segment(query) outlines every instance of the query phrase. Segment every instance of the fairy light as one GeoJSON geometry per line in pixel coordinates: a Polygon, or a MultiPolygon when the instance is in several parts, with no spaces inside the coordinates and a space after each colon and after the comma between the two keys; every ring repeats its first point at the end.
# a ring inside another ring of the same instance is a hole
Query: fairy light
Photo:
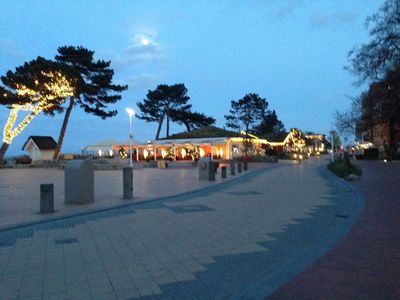
{"type": "MultiPolygon", "coordinates": [[[[21,104],[12,104],[10,114],[3,131],[3,142],[7,144],[11,144],[12,140],[21,133],[24,128],[31,122],[34,117],[43,111],[51,109],[54,105],[54,100],[59,99],[60,103],[64,102],[67,97],[73,96],[74,92],[74,89],[69,80],[60,72],[46,72],[40,71],[43,76],[47,77],[48,81],[44,85],[46,91],[42,94],[39,90],[31,89],[24,85],[18,84],[16,86],[18,95],[28,97],[31,99],[32,103],[20,105],[21,104]],[[19,111],[26,111],[30,112],[13,130],[19,111]]],[[[35,79],[34,84],[39,88],[39,81],[35,79]]]]}

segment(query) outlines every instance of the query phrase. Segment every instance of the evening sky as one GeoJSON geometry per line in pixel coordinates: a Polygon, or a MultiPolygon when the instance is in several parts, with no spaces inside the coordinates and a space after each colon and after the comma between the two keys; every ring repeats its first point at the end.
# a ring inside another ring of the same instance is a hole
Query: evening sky
{"type": "MultiPolygon", "coordinates": [[[[224,114],[228,113],[231,100],[239,99],[248,93],[257,93],[269,102],[269,108],[275,110],[287,129],[297,127],[304,131],[328,133],[332,126],[334,111],[348,109],[350,101],[347,96],[358,96],[362,88],[353,85],[356,78],[343,68],[347,63],[347,56],[352,47],[368,41],[368,32],[364,24],[366,17],[377,11],[383,1],[359,0],[260,0],[180,1],[176,0],[122,1],[15,0],[11,1],[0,1],[0,74],[4,75],[7,71],[39,56],[54,58],[58,47],[65,45],[83,46],[94,51],[97,59],[111,60],[115,75],[115,83],[129,84],[129,89],[122,93],[122,100],[111,107],[120,111],[116,117],[105,120],[84,113],[77,107],[73,110],[62,151],[79,153],[82,146],[106,140],[128,141],[129,119],[124,107],[131,107],[137,111],[136,103],[144,98],[149,89],[153,89],[159,84],[185,83],[194,110],[213,116],[217,121],[216,125],[222,128],[225,124],[224,114]]],[[[20,136],[16,137],[7,154],[13,155],[22,153],[21,148],[29,135],[49,135],[57,139],[64,115],[53,117],[40,116],[33,120],[20,136]]],[[[154,139],[157,125],[133,119],[135,140],[145,141],[154,139]]],[[[0,126],[2,131],[10,110],[0,106],[0,126]]],[[[172,126],[172,133],[184,131],[184,127],[172,126]]]]}

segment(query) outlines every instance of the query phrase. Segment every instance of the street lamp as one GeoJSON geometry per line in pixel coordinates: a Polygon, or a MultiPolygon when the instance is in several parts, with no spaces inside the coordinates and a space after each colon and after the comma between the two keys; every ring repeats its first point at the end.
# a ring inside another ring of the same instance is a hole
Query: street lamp
{"type": "Polygon", "coordinates": [[[130,122],[130,133],[129,137],[130,143],[130,165],[131,169],[133,167],[132,156],[132,145],[133,135],[132,122],[132,118],[134,115],[134,110],[130,108],[126,108],[126,112],[129,114],[130,122]]]}

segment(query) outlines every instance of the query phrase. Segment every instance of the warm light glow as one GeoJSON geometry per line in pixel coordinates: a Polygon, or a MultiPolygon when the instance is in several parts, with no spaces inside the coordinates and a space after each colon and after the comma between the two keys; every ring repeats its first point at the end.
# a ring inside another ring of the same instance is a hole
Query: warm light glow
{"type": "Polygon", "coordinates": [[[224,153],[222,148],[220,146],[219,151],[219,153],[222,158],[223,154],[224,153]]]}
{"type": "Polygon", "coordinates": [[[182,158],[185,158],[187,153],[185,148],[182,148],[181,150],[181,154],[182,158]]]}
{"type": "Polygon", "coordinates": [[[216,149],[216,156],[218,157],[220,153],[219,149],[217,147],[216,149]]]}
{"type": "Polygon", "coordinates": [[[103,156],[103,152],[100,148],[100,150],[98,150],[98,156],[101,157],[103,156]]]}
{"type": "Polygon", "coordinates": [[[147,159],[148,155],[149,154],[147,149],[144,149],[143,152],[144,159],[147,159]]]}
{"type": "MultiPolygon", "coordinates": [[[[42,92],[30,89],[26,86],[17,84],[17,94],[23,96],[29,96],[32,102],[30,103],[22,105],[16,104],[11,105],[11,109],[10,114],[3,131],[3,142],[7,144],[11,144],[12,140],[29,124],[34,117],[43,111],[51,109],[55,105],[54,100],[59,99],[60,102],[64,102],[66,98],[74,95],[74,89],[71,84],[71,83],[62,73],[58,72],[50,73],[42,72],[42,75],[46,76],[50,82],[43,84],[47,91],[42,92]],[[31,112],[13,129],[19,111],[26,111],[31,112]]],[[[35,84],[39,86],[39,82],[36,79],[35,84]]]]}
{"type": "Polygon", "coordinates": [[[109,156],[112,157],[114,156],[114,154],[113,150],[109,150],[109,156]]]}
{"type": "Polygon", "coordinates": [[[128,113],[130,117],[134,116],[135,113],[133,109],[129,108],[126,108],[126,112],[128,113]]]}
{"type": "Polygon", "coordinates": [[[205,150],[202,148],[201,147],[199,151],[200,153],[200,157],[204,157],[205,155],[205,150]]]}
{"type": "Polygon", "coordinates": [[[167,154],[166,150],[164,149],[161,150],[161,155],[163,159],[164,159],[167,154]]]}

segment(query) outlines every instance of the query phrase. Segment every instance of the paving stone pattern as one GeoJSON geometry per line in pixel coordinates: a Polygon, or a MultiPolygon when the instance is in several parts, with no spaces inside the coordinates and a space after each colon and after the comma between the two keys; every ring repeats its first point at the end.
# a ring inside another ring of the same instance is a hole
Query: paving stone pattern
{"type": "Polygon", "coordinates": [[[155,299],[204,299],[239,298],[258,299],[270,293],[289,280],[328,250],[351,227],[362,208],[358,198],[343,184],[323,170],[320,162],[310,161],[300,165],[255,171],[238,179],[197,192],[78,216],[0,232],[0,296],[5,299],[129,299],[141,297],[155,299]],[[337,218],[336,214],[347,214],[349,218],[337,218]]]}
{"type": "Polygon", "coordinates": [[[399,200],[400,186],[399,182],[400,174],[400,162],[396,161],[386,164],[380,161],[358,161],[364,171],[360,180],[350,183],[363,194],[366,202],[364,211],[356,223],[345,237],[338,243],[323,257],[300,274],[291,282],[274,293],[269,299],[273,300],[290,299],[400,299],[400,236],[399,231],[400,225],[399,200]]]}

